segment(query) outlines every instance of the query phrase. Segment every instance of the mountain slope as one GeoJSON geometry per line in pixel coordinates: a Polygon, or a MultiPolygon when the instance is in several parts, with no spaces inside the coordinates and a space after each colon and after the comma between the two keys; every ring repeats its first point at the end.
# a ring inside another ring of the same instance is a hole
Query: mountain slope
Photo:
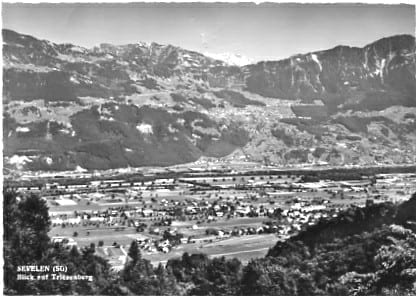
{"type": "Polygon", "coordinates": [[[248,73],[246,79],[246,86],[249,91],[272,97],[293,99],[298,98],[309,100],[319,98],[323,99],[327,105],[332,107],[341,106],[346,109],[360,109],[380,110],[393,105],[416,106],[415,53],[415,40],[413,36],[407,35],[400,35],[379,40],[362,48],[339,46],[329,50],[294,56],[285,60],[274,62],[263,62],[244,68],[248,73]]]}
{"type": "Polygon", "coordinates": [[[194,161],[203,156],[216,157],[228,160],[248,160],[277,165],[310,164],[342,165],[347,164],[414,163],[416,154],[415,79],[415,60],[414,37],[406,35],[396,36],[379,40],[363,48],[340,46],[329,50],[295,56],[281,61],[269,61],[241,67],[229,65],[201,54],[170,45],[139,43],[117,46],[105,44],[89,49],[70,44],[58,44],[3,29],[4,150],[6,166],[19,169],[50,170],[74,169],[79,166],[89,169],[101,169],[148,165],[167,165],[194,161]]]}

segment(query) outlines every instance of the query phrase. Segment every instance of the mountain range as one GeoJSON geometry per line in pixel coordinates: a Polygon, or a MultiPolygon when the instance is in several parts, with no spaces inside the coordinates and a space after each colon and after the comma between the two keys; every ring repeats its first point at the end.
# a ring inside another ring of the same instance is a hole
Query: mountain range
{"type": "Polygon", "coordinates": [[[164,166],[195,161],[201,158],[219,158],[223,160],[255,161],[273,165],[316,164],[338,165],[399,164],[416,162],[416,86],[415,37],[408,35],[399,35],[381,39],[363,47],[338,46],[328,50],[296,55],[280,61],[267,61],[241,66],[232,65],[220,60],[174,46],[140,42],[119,46],[104,44],[89,49],[71,44],[59,44],[3,29],[3,127],[5,167],[10,169],[34,170],[106,169],[133,166],[164,166]]]}
{"type": "Polygon", "coordinates": [[[204,52],[204,55],[224,62],[229,65],[234,66],[243,66],[251,64],[253,64],[253,60],[241,54],[236,54],[227,52],[223,53],[215,54],[217,53],[212,53],[204,52]]]}

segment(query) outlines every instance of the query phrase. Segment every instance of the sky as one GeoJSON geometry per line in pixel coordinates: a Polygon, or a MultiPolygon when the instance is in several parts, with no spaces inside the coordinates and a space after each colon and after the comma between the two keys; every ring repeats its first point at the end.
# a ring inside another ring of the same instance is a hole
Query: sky
{"type": "Polygon", "coordinates": [[[245,55],[253,61],[282,59],[295,54],[327,49],[340,45],[363,46],[381,38],[397,34],[415,34],[415,7],[410,5],[345,4],[286,4],[272,3],[256,5],[251,3],[144,3],[104,4],[93,3],[85,4],[55,4],[3,3],[2,7],[3,27],[57,43],[71,43],[89,48],[101,43],[124,44],[142,41],[169,44],[204,53],[231,53],[245,55]]]}

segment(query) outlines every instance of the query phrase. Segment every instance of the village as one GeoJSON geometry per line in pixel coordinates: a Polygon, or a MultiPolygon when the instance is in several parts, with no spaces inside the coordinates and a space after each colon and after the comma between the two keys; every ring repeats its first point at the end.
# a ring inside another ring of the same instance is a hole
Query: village
{"type": "MultiPolygon", "coordinates": [[[[361,207],[374,203],[388,201],[399,202],[408,197],[410,190],[416,187],[416,174],[382,174],[357,180],[322,180],[310,182],[304,176],[297,174],[251,174],[247,172],[243,174],[211,174],[196,173],[167,178],[163,176],[135,182],[124,179],[106,178],[97,180],[87,179],[82,184],[62,185],[55,179],[44,184],[42,194],[48,205],[51,224],[50,234],[52,241],[70,248],[76,246],[80,248],[94,244],[98,255],[108,259],[115,270],[121,269],[127,259],[127,251],[133,239],[137,242],[142,252],[142,256],[150,260],[154,264],[164,263],[171,258],[180,257],[184,252],[193,253],[205,253],[212,257],[222,256],[239,258],[243,263],[253,258],[264,256],[277,241],[284,240],[309,226],[318,223],[321,218],[336,217],[339,212],[350,207],[361,207]]],[[[36,187],[21,187],[20,191],[40,190],[36,187]]]]}

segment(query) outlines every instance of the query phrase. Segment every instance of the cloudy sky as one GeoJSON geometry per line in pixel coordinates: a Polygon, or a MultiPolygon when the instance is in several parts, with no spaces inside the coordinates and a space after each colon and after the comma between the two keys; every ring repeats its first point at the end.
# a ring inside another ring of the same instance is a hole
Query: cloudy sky
{"type": "Polygon", "coordinates": [[[339,45],[363,46],[380,38],[397,34],[415,34],[415,11],[413,6],[407,5],[311,4],[237,4],[191,3],[185,4],[171,3],[157,4],[153,3],[107,4],[89,3],[91,4],[3,4],[3,27],[58,43],[68,42],[88,47],[104,43],[123,44],[141,41],[175,45],[200,52],[219,53],[233,53],[245,55],[255,61],[269,59],[280,59],[296,54],[330,48],[339,45]]]}

